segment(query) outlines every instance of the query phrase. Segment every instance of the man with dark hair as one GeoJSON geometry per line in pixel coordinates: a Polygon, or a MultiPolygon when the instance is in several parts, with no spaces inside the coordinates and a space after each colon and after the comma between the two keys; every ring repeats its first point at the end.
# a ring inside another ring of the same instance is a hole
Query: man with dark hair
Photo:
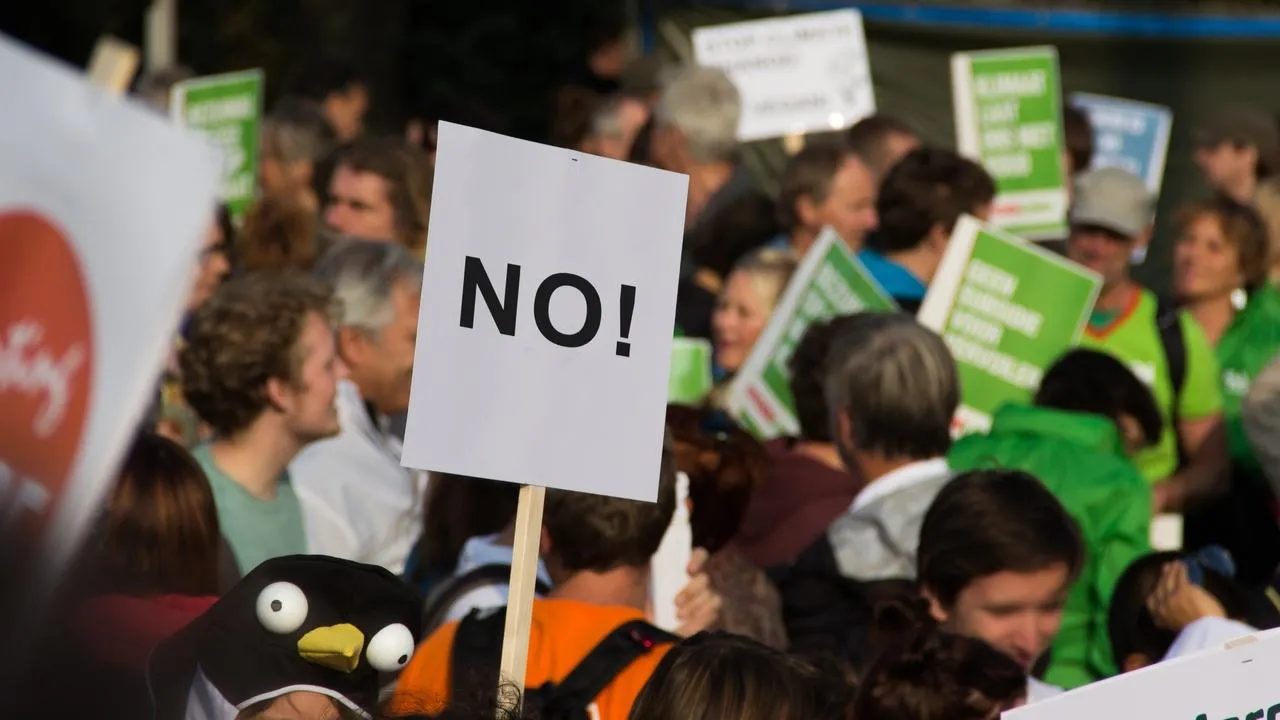
{"type": "Polygon", "coordinates": [[[1197,130],[1195,161],[1202,171],[1210,188],[1244,204],[1252,204],[1260,181],[1268,178],[1276,172],[1280,153],[1280,129],[1275,118],[1252,107],[1233,107],[1221,112],[1197,130]]]}
{"type": "Polygon", "coordinates": [[[830,226],[852,251],[857,252],[861,248],[866,234],[876,228],[876,180],[859,158],[849,147],[833,142],[823,142],[810,145],[790,159],[782,174],[777,208],[779,221],[785,234],[773,242],[780,249],[790,249],[799,257],[806,253],[824,227],[830,226]]]}
{"type": "Polygon", "coordinates": [[[997,410],[990,432],[960,438],[948,454],[948,463],[957,471],[988,467],[1018,469],[1034,475],[1056,496],[1079,525],[1089,552],[1083,570],[1066,603],[1063,622],[1045,678],[1053,684],[1072,688],[1115,674],[1105,626],[1107,600],[1128,564],[1149,551],[1149,530],[1152,518],[1150,486],[1126,456],[1158,441],[1163,422],[1151,391],[1119,361],[1107,354],[1076,348],[1059,359],[1044,376],[1033,405],[1009,405],[997,410]]]}
{"type": "Polygon", "coordinates": [[[1063,104],[1064,155],[1069,189],[1073,186],[1074,177],[1090,169],[1094,153],[1094,143],[1093,130],[1088,116],[1082,109],[1070,104],[1063,104]]]}
{"type": "MultiPolygon", "coordinates": [[[[1015,660],[1029,674],[1058,634],[1068,591],[1084,565],[1084,548],[1076,524],[1051,492],[1036,478],[1018,470],[975,470],[959,475],[938,493],[920,525],[917,565],[919,585],[933,617],[945,630],[983,640],[1015,660]]],[[[1062,692],[1030,677],[1027,702],[1035,702],[1062,692]]]]}
{"type": "Polygon", "coordinates": [[[790,359],[790,386],[800,431],[798,437],[773,439],[765,445],[770,460],[764,481],[752,496],[735,541],[746,557],[757,566],[765,568],[790,564],[799,554],[822,536],[828,526],[847,509],[862,487],[861,477],[847,470],[834,443],[824,389],[831,344],[853,321],[854,316],[839,316],[828,321],[815,323],[806,330],[790,359]]]}
{"type": "Polygon", "coordinates": [[[324,220],[332,228],[346,235],[375,241],[398,242],[420,257],[425,247],[431,190],[431,169],[424,155],[400,138],[363,138],[340,152],[329,186],[324,220]]]}
{"type": "Polygon", "coordinates": [[[855,123],[847,132],[847,139],[854,153],[860,157],[872,174],[877,185],[882,180],[891,168],[910,152],[920,147],[921,142],[914,128],[906,121],[898,117],[885,114],[874,114],[855,123]]]}
{"type": "Polygon", "coordinates": [[[193,450],[209,479],[218,510],[219,524],[244,574],[271,557],[305,553],[308,549],[300,504],[286,469],[291,460],[309,443],[338,434],[340,429],[335,402],[338,383],[345,373],[336,356],[332,319],[334,310],[331,292],[323,284],[297,274],[248,275],[225,284],[194,313],[180,360],[184,395],[188,403],[215,432],[214,441],[193,450]]]}
{"type": "MultiPolygon", "coordinates": [[[[547,491],[543,521],[543,557],[554,586],[548,597],[534,600],[525,687],[545,691],[564,680],[604,640],[618,641],[620,627],[635,655],[599,692],[591,693],[594,716],[604,720],[625,720],[638,693],[671,645],[671,637],[635,623],[644,621],[650,560],[660,545],[675,508],[675,463],[669,439],[662,458],[657,503],[646,503],[591,494],[554,490],[547,491]]],[[[497,685],[497,654],[501,649],[504,612],[474,612],[459,623],[448,623],[427,638],[400,675],[395,702],[396,707],[434,713],[461,692],[492,693],[497,685]],[[484,655],[494,651],[492,662],[484,655]]],[[[536,704],[538,697],[526,698],[526,704],[536,704]]]]}
{"type": "Polygon", "coordinates": [[[877,204],[879,230],[868,238],[859,258],[876,281],[906,312],[916,313],[944,254],[956,221],[964,213],[986,220],[995,194],[995,182],[981,166],[951,151],[937,148],[922,148],[911,152],[889,171],[880,188],[877,204]]]}
{"type": "Polygon", "coordinates": [[[296,94],[319,103],[337,141],[341,143],[350,142],[364,133],[364,122],[370,103],[368,81],[356,64],[348,59],[340,57],[327,57],[308,67],[295,88],[296,94]]]}

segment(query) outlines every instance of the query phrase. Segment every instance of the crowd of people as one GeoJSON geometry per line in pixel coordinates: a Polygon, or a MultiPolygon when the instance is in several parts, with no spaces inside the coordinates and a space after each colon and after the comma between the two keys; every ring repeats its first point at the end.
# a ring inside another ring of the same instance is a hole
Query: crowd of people
{"type": "MultiPolygon", "coordinates": [[[[259,198],[239,222],[212,214],[194,286],[152,409],[132,445],[69,580],[72,623],[59,624],[57,646],[76,649],[36,668],[93,689],[38,697],[46,717],[63,707],[130,717],[239,719],[589,717],[600,720],[801,718],[875,720],[979,719],[1278,624],[1280,410],[1280,217],[1280,128],[1256,109],[1229,110],[1201,133],[1196,159],[1211,190],[1176,214],[1176,236],[1153,238],[1155,198],[1139,178],[1118,168],[1094,167],[1087,116],[1068,106],[1063,118],[1072,190],[1068,237],[1047,244],[1102,277],[1103,286],[1081,342],[1046,369],[1034,398],[999,409],[988,432],[952,437],[962,387],[945,340],[914,320],[962,214],[988,218],[997,186],[981,164],[918,138],[909,119],[876,114],[843,131],[809,137],[783,170],[775,198],[740,161],[741,95],[722,71],[626,59],[620,31],[601,38],[553,102],[551,141],[566,148],[683,173],[690,181],[674,334],[711,340],[716,387],[701,406],[670,405],[656,504],[553,490],[546,497],[524,688],[504,690],[499,671],[519,485],[400,467],[423,281],[437,121],[485,125],[483,113],[414,118],[403,134],[368,135],[363,121],[375,98],[357,70],[328,64],[270,106],[262,129],[259,198]],[[724,399],[802,258],[824,228],[832,228],[902,311],[838,316],[809,326],[789,363],[799,435],[763,441],[737,425],[724,399]],[[650,564],[673,520],[680,476],[686,478],[693,551],[673,630],[653,626],[650,564]],[[1172,297],[1145,290],[1130,273],[1154,241],[1173,245],[1172,297]],[[1185,516],[1185,551],[1153,553],[1149,528],[1165,512],[1185,516]]],[[[162,107],[179,68],[144,79],[137,97],[162,107]]]]}

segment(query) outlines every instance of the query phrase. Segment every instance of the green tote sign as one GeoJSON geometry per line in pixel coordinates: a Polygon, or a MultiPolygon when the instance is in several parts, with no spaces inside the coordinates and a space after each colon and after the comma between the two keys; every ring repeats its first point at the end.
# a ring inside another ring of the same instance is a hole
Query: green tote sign
{"type": "Polygon", "coordinates": [[[952,58],[952,79],[958,151],[982,164],[996,181],[997,195],[991,218],[992,224],[1016,235],[1037,240],[1064,238],[1068,197],[1061,116],[1061,94],[1057,54],[1052,46],[954,54],[952,58]]]}
{"type": "Polygon", "coordinates": [[[236,219],[240,219],[256,197],[261,123],[262,118],[264,75],[259,69],[242,72],[197,78],[180,83],[173,88],[171,99],[171,112],[175,120],[204,135],[222,151],[223,169],[220,196],[236,219]]]}
{"type": "Polygon", "coordinates": [[[963,216],[957,224],[941,264],[917,317],[921,323],[943,336],[957,364],[961,385],[961,406],[956,415],[957,433],[988,430],[994,410],[1009,402],[1028,402],[1039,386],[1044,371],[1080,339],[1101,286],[1100,276],[1033,244],[982,226],[975,218],[963,216]]]}

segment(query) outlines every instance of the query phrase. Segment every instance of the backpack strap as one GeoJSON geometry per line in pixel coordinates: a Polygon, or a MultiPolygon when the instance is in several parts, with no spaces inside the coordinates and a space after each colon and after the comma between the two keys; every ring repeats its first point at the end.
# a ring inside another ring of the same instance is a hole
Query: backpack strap
{"type": "MultiPolygon", "coordinates": [[[[440,583],[432,589],[424,603],[422,625],[424,637],[445,623],[447,613],[459,599],[474,590],[488,586],[508,584],[510,576],[511,564],[494,563],[476,567],[465,573],[450,578],[440,583]]],[[[547,584],[538,579],[535,591],[542,596],[550,590],[547,584]]]]}
{"type": "Polygon", "coordinates": [[[657,645],[678,642],[678,637],[641,620],[633,620],[617,627],[606,636],[588,653],[562,681],[535,689],[535,702],[545,717],[572,717],[582,713],[613,680],[636,660],[652,651],[657,645]]]}
{"type": "Polygon", "coordinates": [[[506,607],[485,610],[474,609],[459,622],[450,652],[449,665],[450,698],[488,697],[497,691],[498,685],[506,607]]]}
{"type": "MultiPolygon", "coordinates": [[[[1176,422],[1188,370],[1186,342],[1176,303],[1162,296],[1157,299],[1156,324],[1161,344],[1165,357],[1173,393],[1170,417],[1176,422]]],[[[1180,468],[1185,464],[1187,457],[1176,429],[1174,434],[1177,439],[1178,464],[1180,468]]]]}

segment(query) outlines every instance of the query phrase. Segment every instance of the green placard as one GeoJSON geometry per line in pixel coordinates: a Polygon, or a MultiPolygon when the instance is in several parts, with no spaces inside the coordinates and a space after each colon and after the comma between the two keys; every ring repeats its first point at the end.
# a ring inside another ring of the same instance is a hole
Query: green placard
{"type": "Polygon", "coordinates": [[[242,72],[197,78],[180,83],[172,91],[171,112],[175,120],[204,134],[222,152],[223,170],[220,197],[227,205],[233,217],[239,220],[255,198],[257,188],[260,129],[262,117],[264,75],[259,69],[242,72]]]}
{"type": "Polygon", "coordinates": [[[748,419],[743,423],[764,439],[796,434],[799,428],[790,387],[789,361],[798,343],[810,325],[837,316],[868,310],[898,310],[897,306],[877,284],[834,232],[828,229],[823,232],[804,257],[783,294],[770,320],[735,379],[729,395],[729,406],[734,415],[748,419]]]}
{"type": "Polygon", "coordinates": [[[678,337],[673,340],[668,395],[668,402],[694,405],[702,401],[710,392],[713,386],[712,369],[712,346],[708,341],[694,338],[678,337]]]}
{"type": "Polygon", "coordinates": [[[961,384],[961,407],[957,414],[957,432],[985,431],[995,410],[1008,402],[1028,402],[1039,386],[1044,371],[1066,351],[1076,345],[1088,319],[1101,286],[1101,277],[1040,247],[982,226],[976,219],[965,216],[957,224],[946,253],[918,315],[920,322],[943,335],[956,361],[961,384]]]}
{"type": "Polygon", "coordinates": [[[1060,81],[1056,48],[1038,47],[953,54],[952,75],[958,146],[961,153],[981,162],[996,181],[998,193],[991,215],[992,224],[1027,239],[1053,239],[1065,236],[1068,192],[1063,154],[1060,81]]]}

